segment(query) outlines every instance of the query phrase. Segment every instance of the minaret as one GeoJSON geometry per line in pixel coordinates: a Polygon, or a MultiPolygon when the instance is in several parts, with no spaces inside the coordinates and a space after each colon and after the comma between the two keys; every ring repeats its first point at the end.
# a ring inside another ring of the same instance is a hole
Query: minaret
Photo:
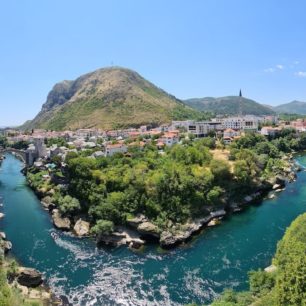
{"type": "Polygon", "coordinates": [[[242,93],[240,88],[239,95],[239,116],[242,117],[242,93]]]}

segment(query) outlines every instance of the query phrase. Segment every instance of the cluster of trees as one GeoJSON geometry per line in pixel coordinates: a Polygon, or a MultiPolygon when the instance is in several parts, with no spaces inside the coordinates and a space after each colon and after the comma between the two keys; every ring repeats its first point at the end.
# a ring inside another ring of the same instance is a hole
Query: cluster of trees
{"type": "Polygon", "coordinates": [[[5,136],[1,136],[0,134],[0,147],[6,148],[8,144],[7,139],[5,136]]]}
{"type": "Polygon", "coordinates": [[[26,150],[28,148],[29,144],[29,142],[27,141],[22,140],[11,144],[10,147],[14,148],[15,149],[22,150],[26,150]]]}
{"type": "Polygon", "coordinates": [[[277,250],[273,263],[277,268],[276,272],[269,273],[261,270],[249,272],[249,280],[250,290],[245,292],[236,292],[232,290],[225,290],[220,298],[213,302],[212,306],[246,306],[251,305],[264,306],[268,305],[273,306],[279,306],[284,305],[291,306],[306,305],[306,213],[296,219],[287,230],[282,240],[278,243],[277,250]]]}
{"type": "Polygon", "coordinates": [[[169,220],[181,223],[194,216],[207,213],[207,209],[219,204],[225,191],[227,180],[231,176],[229,164],[225,162],[213,160],[208,147],[214,145],[212,140],[203,139],[184,146],[180,145],[174,146],[161,155],[154,146],[148,146],[143,150],[135,148],[131,149],[132,158],[117,154],[109,158],[101,157],[93,160],[87,157],[77,157],[68,155],[66,161],[68,166],[69,186],[69,193],[80,200],[82,209],[88,212],[94,221],[104,220],[113,222],[113,224],[121,224],[138,213],[142,213],[163,228],[169,220]]]}
{"type": "Polygon", "coordinates": [[[46,138],[45,137],[44,142],[47,146],[47,147],[51,147],[53,145],[57,145],[59,147],[64,146],[68,147],[67,141],[63,137],[60,137],[56,138],[46,138]]]}

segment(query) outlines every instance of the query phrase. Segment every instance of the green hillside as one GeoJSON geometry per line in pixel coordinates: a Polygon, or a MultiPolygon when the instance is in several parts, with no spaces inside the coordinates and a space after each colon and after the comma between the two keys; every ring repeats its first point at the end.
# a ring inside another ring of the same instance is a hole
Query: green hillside
{"type": "Polygon", "coordinates": [[[204,111],[211,112],[215,114],[226,115],[236,115],[240,113],[244,115],[248,114],[255,115],[268,115],[276,113],[272,109],[254,101],[243,97],[235,96],[225,96],[227,97],[215,98],[211,97],[190,99],[184,101],[185,104],[199,111],[204,111]]]}
{"type": "Polygon", "coordinates": [[[133,126],[138,126],[147,124],[156,125],[164,123],[169,123],[173,119],[180,119],[194,118],[201,119],[202,114],[185,105],[179,100],[154,85],[132,70],[115,67],[101,69],[84,75],[78,78],[74,81],[64,81],[55,85],[48,95],[47,100],[38,115],[31,121],[25,123],[20,129],[41,128],[59,130],[96,127],[105,129],[122,128],[133,126]]]}
{"type": "Polygon", "coordinates": [[[275,112],[279,113],[296,114],[302,115],[306,115],[306,102],[296,101],[292,101],[292,102],[280,105],[273,108],[275,112]]]}

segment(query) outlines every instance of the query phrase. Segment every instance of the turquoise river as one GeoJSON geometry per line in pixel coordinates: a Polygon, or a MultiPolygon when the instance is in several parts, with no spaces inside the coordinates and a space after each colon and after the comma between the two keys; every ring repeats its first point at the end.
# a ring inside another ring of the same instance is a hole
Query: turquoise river
{"type": "MultiPolygon", "coordinates": [[[[110,249],[97,248],[92,240],[76,238],[66,233],[58,232],[60,237],[56,242],[51,238],[50,233],[53,227],[47,212],[42,209],[39,200],[27,185],[25,178],[20,171],[24,165],[12,155],[7,154],[0,171],[0,194],[1,210],[5,215],[0,224],[13,246],[12,253],[23,265],[36,268],[44,273],[51,287],[56,294],[66,296],[71,305],[182,305],[193,302],[207,304],[225,288],[232,287],[238,290],[248,289],[247,272],[252,269],[264,268],[269,265],[276,248],[277,241],[282,237],[287,226],[300,214],[306,211],[306,172],[300,172],[296,182],[287,185],[287,189],[272,200],[265,200],[259,205],[249,207],[244,212],[230,216],[217,227],[206,229],[187,246],[163,254],[155,245],[148,246],[142,254],[134,253],[125,247],[110,249]]],[[[306,157],[298,156],[296,161],[306,167],[306,157]]]]}

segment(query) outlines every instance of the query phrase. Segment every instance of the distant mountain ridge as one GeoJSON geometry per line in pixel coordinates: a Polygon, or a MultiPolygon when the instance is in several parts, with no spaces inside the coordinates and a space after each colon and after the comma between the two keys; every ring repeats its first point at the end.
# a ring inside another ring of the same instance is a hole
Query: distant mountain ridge
{"type": "Polygon", "coordinates": [[[55,130],[59,130],[83,128],[97,128],[110,129],[144,125],[148,124],[157,125],[164,123],[170,123],[172,119],[186,119],[190,116],[195,116],[198,112],[187,106],[178,99],[159,88],[145,79],[136,72],[129,69],[118,67],[113,67],[109,68],[103,68],[81,76],[73,81],[64,81],[57,83],[49,93],[46,100],[37,116],[20,127],[22,129],[42,128],[55,130]]]}
{"type": "Polygon", "coordinates": [[[302,115],[306,115],[306,102],[303,102],[294,100],[294,101],[273,107],[273,110],[277,112],[278,113],[298,114],[302,115]]]}
{"type": "Polygon", "coordinates": [[[241,113],[243,115],[249,114],[254,115],[270,115],[275,114],[274,110],[253,100],[238,96],[225,96],[227,97],[213,98],[214,97],[196,98],[182,101],[187,105],[197,110],[211,112],[217,115],[237,115],[241,113]]]}

